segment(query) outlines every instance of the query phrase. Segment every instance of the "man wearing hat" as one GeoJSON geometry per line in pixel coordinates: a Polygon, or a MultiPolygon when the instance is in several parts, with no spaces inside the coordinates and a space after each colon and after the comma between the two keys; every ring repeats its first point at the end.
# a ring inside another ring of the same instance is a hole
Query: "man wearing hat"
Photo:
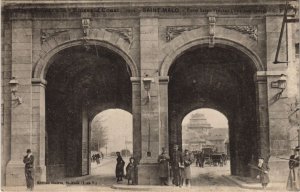
{"type": "Polygon", "coordinates": [[[165,149],[166,148],[162,148],[162,153],[158,156],[159,170],[159,174],[161,185],[168,185],[169,169],[169,160],[170,158],[165,149]]]}
{"type": "Polygon", "coordinates": [[[182,167],[183,161],[182,154],[178,149],[178,145],[174,145],[172,157],[171,162],[173,177],[173,183],[177,186],[181,187],[182,174],[180,170],[181,165],[182,167]]]}
{"type": "Polygon", "coordinates": [[[24,156],[23,161],[25,165],[25,173],[27,188],[29,190],[33,190],[34,186],[34,156],[32,154],[30,149],[27,149],[27,154],[28,155],[24,156]]]}
{"type": "Polygon", "coordinates": [[[287,190],[292,191],[299,191],[300,189],[300,182],[299,168],[299,163],[300,159],[299,154],[300,148],[298,145],[294,150],[294,154],[290,156],[289,161],[289,168],[290,170],[287,185],[287,190]]]}

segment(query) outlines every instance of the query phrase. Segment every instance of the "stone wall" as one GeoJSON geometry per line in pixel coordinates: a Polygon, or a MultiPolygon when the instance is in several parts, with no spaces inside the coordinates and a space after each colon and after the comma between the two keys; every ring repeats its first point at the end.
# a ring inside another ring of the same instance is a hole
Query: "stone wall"
{"type": "Polygon", "coordinates": [[[2,100],[1,111],[3,119],[1,119],[1,142],[2,148],[1,152],[2,156],[1,163],[1,184],[4,185],[5,183],[6,167],[11,155],[10,149],[11,149],[10,142],[11,144],[11,136],[10,138],[11,132],[11,95],[10,88],[8,84],[11,78],[12,66],[12,49],[11,40],[12,36],[11,29],[11,23],[6,16],[2,16],[2,31],[1,35],[2,41],[1,66],[2,70],[1,72],[2,80],[1,78],[2,86],[2,100]]]}
{"type": "MultiPolygon", "coordinates": [[[[280,74],[286,74],[287,64],[273,64],[282,20],[282,6],[277,3],[261,6],[257,6],[252,3],[235,6],[201,6],[197,3],[188,7],[182,6],[142,7],[138,4],[117,8],[86,8],[81,4],[68,5],[68,9],[58,10],[59,5],[36,5],[35,10],[29,5],[26,11],[10,6],[5,7],[2,19],[2,98],[3,103],[2,142],[2,182],[8,185],[24,184],[22,159],[26,148],[31,148],[36,158],[37,179],[45,180],[45,148],[47,144],[45,140],[45,102],[46,74],[54,55],[62,50],[75,46],[88,45],[102,46],[112,50],[123,58],[130,68],[132,85],[132,106],[134,138],[134,154],[140,161],[140,184],[154,184],[158,183],[157,179],[144,174],[151,170],[155,170],[157,156],[160,152],[161,147],[169,147],[169,142],[181,142],[181,136],[179,132],[175,138],[169,138],[169,126],[180,127],[180,124],[168,125],[170,118],[180,118],[168,110],[168,98],[173,96],[168,94],[168,76],[169,70],[176,58],[195,47],[212,47],[216,45],[227,48],[232,47],[242,52],[252,60],[254,71],[259,71],[256,75],[258,95],[257,100],[259,143],[261,153],[282,154],[287,155],[290,147],[285,139],[288,135],[284,129],[290,124],[287,119],[289,99],[281,99],[273,103],[272,100],[279,90],[271,87],[271,82],[278,80],[280,74]],[[17,95],[23,98],[23,103],[18,105],[13,101],[8,84],[11,77],[16,77],[20,84],[17,95]],[[151,77],[151,88],[149,94],[144,88],[144,77],[151,77]],[[81,25],[84,19],[89,19],[89,24],[85,26],[81,25]]],[[[56,162],[52,170],[62,176],[61,170],[65,167],[63,162],[56,162]]],[[[282,46],[279,57],[285,59],[285,46],[282,46]]],[[[288,45],[293,47],[293,42],[288,45]]],[[[284,36],[283,45],[286,41],[284,36]]]]}

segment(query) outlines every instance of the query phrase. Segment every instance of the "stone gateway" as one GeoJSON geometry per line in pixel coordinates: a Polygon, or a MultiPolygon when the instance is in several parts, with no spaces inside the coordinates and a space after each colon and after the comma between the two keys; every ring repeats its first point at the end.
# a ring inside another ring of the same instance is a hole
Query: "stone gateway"
{"type": "Polygon", "coordinates": [[[289,2],[288,7],[283,0],[260,1],[212,0],[169,1],[165,0],[97,1],[24,1],[5,0],[2,4],[2,158],[1,176],[3,185],[25,185],[23,158],[25,149],[30,148],[35,158],[35,181],[40,182],[50,182],[60,178],[88,175],[91,171],[89,146],[90,136],[89,126],[94,116],[102,111],[112,108],[119,108],[131,113],[133,117],[133,155],[138,164],[138,184],[160,185],[157,159],[163,146],[172,157],[172,147],[177,144],[182,151],[182,133],[181,122],[185,115],[196,108],[211,108],[222,112],[229,120],[229,131],[231,166],[231,175],[251,176],[252,171],[248,164],[260,156],[267,157],[271,155],[269,164],[275,179],[286,179],[287,172],[272,167],[286,167],[285,163],[271,157],[279,155],[290,155],[290,149],[298,143],[293,140],[297,129],[290,119],[290,112],[295,108],[295,99],[299,101],[299,28],[298,23],[288,23],[281,34],[284,11],[287,7],[287,18],[299,18],[295,2],[289,2]],[[289,62],[274,64],[279,38],[283,33],[278,54],[279,60],[289,62]],[[286,78],[283,83],[279,81],[283,73],[286,78]]]}

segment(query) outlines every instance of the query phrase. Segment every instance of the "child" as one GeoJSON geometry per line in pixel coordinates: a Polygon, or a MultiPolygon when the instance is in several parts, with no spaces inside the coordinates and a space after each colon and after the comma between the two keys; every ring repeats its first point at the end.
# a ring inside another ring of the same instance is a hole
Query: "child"
{"type": "Polygon", "coordinates": [[[135,179],[136,165],[134,161],[136,160],[132,157],[128,160],[130,161],[127,166],[126,169],[126,177],[128,180],[128,185],[133,185],[137,183],[135,183],[135,179]]]}
{"type": "Polygon", "coordinates": [[[259,170],[260,168],[260,173],[259,178],[260,176],[260,181],[264,190],[265,190],[269,182],[269,175],[268,177],[269,168],[268,164],[264,162],[264,158],[260,157],[259,159],[258,166],[259,170]]]}

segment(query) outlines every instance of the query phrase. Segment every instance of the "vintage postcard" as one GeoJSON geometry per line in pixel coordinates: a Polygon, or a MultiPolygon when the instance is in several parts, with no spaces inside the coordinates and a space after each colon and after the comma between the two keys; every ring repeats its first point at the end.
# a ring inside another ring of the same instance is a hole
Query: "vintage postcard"
{"type": "Polygon", "coordinates": [[[242,191],[300,191],[299,153],[300,149],[300,120],[299,13],[299,2],[294,0],[94,0],[1,0],[1,78],[2,86],[1,99],[1,191],[242,191]]]}

